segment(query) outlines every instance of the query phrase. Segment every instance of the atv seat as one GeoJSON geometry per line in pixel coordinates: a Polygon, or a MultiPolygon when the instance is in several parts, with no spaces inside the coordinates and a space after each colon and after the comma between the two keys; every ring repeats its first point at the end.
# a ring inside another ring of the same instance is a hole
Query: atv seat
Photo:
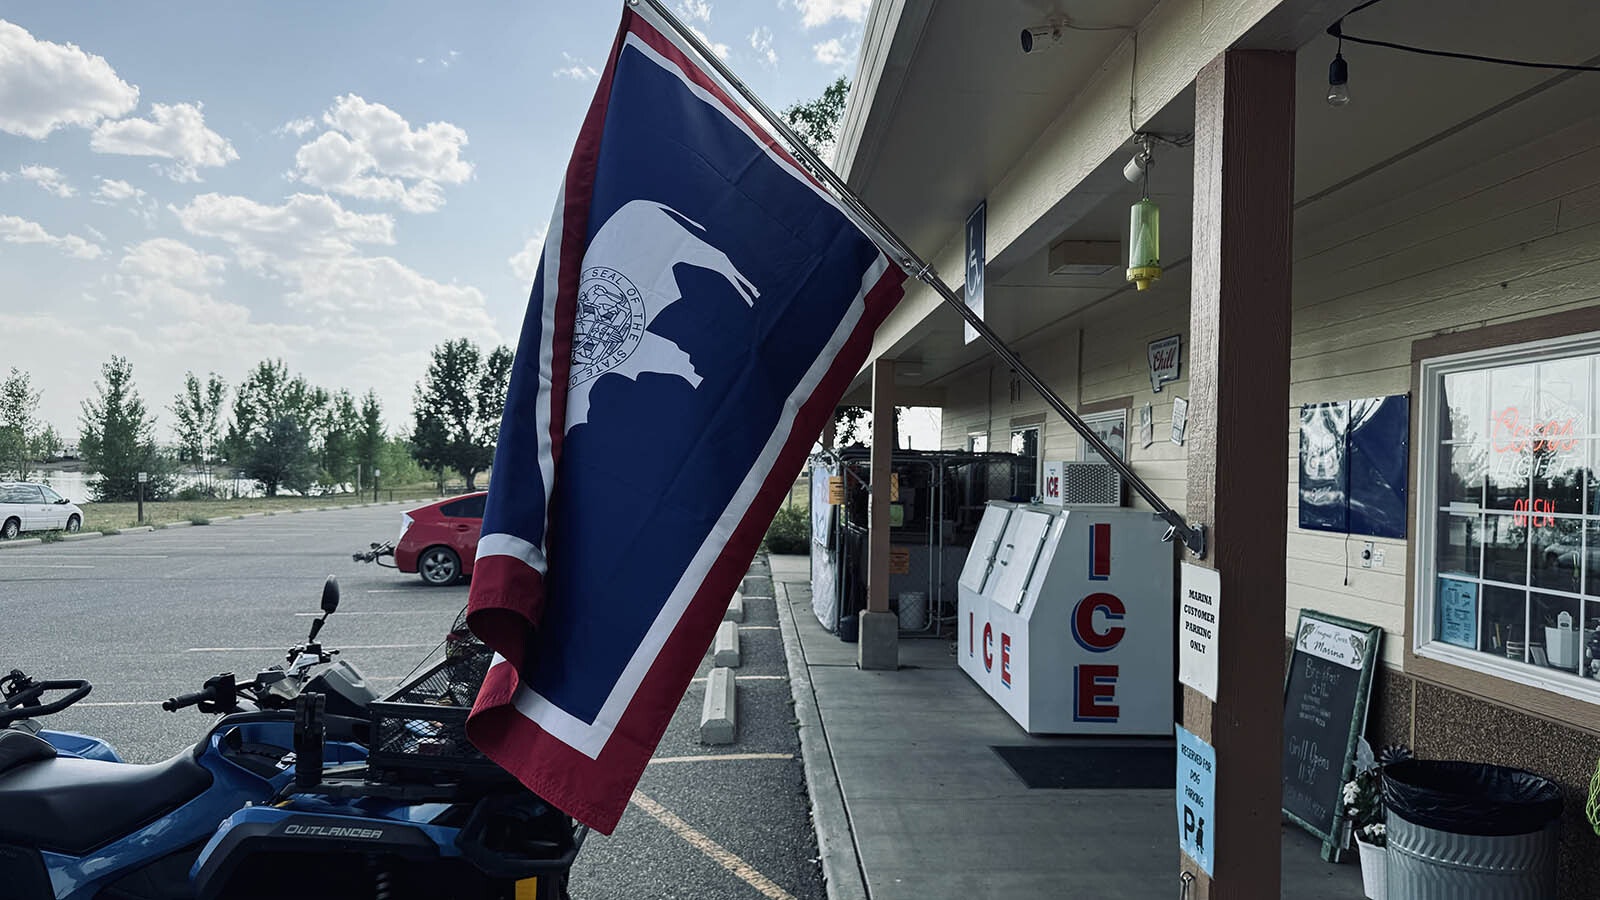
{"type": "Polygon", "coordinates": [[[9,729],[0,729],[0,775],[31,762],[53,759],[56,755],[56,750],[51,744],[29,732],[9,729]]]}
{"type": "MultiPolygon", "coordinates": [[[[187,750],[164,762],[151,765],[135,765],[55,756],[50,744],[27,735],[51,751],[41,762],[18,763],[9,771],[0,763],[0,844],[12,843],[80,857],[153,821],[198,796],[212,784],[212,775],[187,750]]],[[[8,731],[0,734],[0,761],[7,742],[19,743],[8,731]]]]}

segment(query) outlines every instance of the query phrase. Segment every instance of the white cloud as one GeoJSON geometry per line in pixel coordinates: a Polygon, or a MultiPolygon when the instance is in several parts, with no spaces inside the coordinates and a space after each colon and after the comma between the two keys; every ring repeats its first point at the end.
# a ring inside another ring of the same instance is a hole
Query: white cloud
{"type": "Polygon", "coordinates": [[[43,189],[61,198],[68,198],[74,196],[77,192],[75,188],[70,185],[60,171],[51,167],[39,165],[25,165],[19,168],[19,173],[23,179],[33,182],[43,189]]]}
{"type": "Polygon", "coordinates": [[[445,204],[442,185],[463,183],[471,177],[474,168],[459,155],[468,142],[465,131],[450,123],[436,122],[414,129],[405,119],[386,106],[352,95],[343,95],[322,118],[331,129],[298,150],[293,178],[331,192],[361,199],[396,202],[410,212],[433,212],[445,204]]]}
{"type": "Polygon", "coordinates": [[[566,65],[559,67],[552,72],[553,77],[584,81],[598,79],[600,73],[593,67],[581,60],[564,51],[561,54],[566,65]]]}
{"type": "Polygon", "coordinates": [[[759,26],[750,34],[749,39],[750,46],[764,62],[768,66],[775,66],[778,60],[778,56],[773,46],[774,35],[771,29],[765,26],[759,26]]]}
{"type": "Polygon", "coordinates": [[[102,205],[126,205],[130,211],[144,219],[147,224],[154,224],[160,207],[154,199],[149,197],[147,192],[125,181],[101,177],[99,187],[94,191],[93,202],[102,205]]]}
{"type": "Polygon", "coordinates": [[[117,267],[117,294],[126,301],[128,309],[140,314],[152,314],[168,320],[182,320],[216,328],[243,324],[249,320],[249,310],[237,304],[219,302],[211,296],[210,289],[220,286],[227,263],[223,258],[201,252],[180,241],[169,238],[155,238],[129,248],[117,267]]]}
{"type": "Polygon", "coordinates": [[[171,207],[184,228],[191,234],[219,239],[230,246],[241,265],[255,270],[282,265],[303,257],[328,257],[352,254],[359,244],[394,244],[392,218],[382,214],[360,214],[347,211],[327,195],[296,194],[279,206],[268,206],[244,197],[209,193],[195,197],[183,207],[171,207]]]}
{"type": "Polygon", "coordinates": [[[288,121],[274,130],[274,134],[301,137],[315,129],[316,121],[308,116],[288,121]]]}
{"type": "Polygon", "coordinates": [[[548,228],[542,227],[536,235],[528,239],[521,251],[512,256],[508,260],[514,274],[522,281],[529,282],[535,277],[542,253],[548,228]]]}
{"type": "Polygon", "coordinates": [[[712,41],[700,28],[690,23],[687,27],[720,59],[726,60],[729,55],[730,49],[727,44],[712,41]]]}
{"type": "Polygon", "coordinates": [[[81,259],[96,259],[104,253],[103,248],[76,235],[53,236],[37,223],[14,216],[0,215],[0,241],[16,244],[42,244],[54,247],[71,256],[81,259]]]}
{"type": "Polygon", "coordinates": [[[95,196],[109,202],[118,202],[128,200],[141,201],[146,195],[145,191],[136,187],[125,181],[102,178],[99,188],[95,192],[95,196]]]}
{"type": "Polygon", "coordinates": [[[154,103],[152,107],[152,119],[131,118],[104,122],[95,128],[90,147],[99,153],[158,157],[175,160],[175,164],[165,171],[175,181],[200,181],[197,168],[223,166],[239,157],[231,143],[205,125],[201,104],[184,103],[168,104],[154,103]]]}
{"type": "Polygon", "coordinates": [[[816,61],[826,66],[834,67],[841,66],[849,62],[854,53],[847,50],[839,38],[833,38],[813,46],[816,61]]]}
{"type": "Polygon", "coordinates": [[[440,283],[421,274],[390,257],[345,256],[320,259],[302,259],[284,266],[296,288],[284,297],[291,305],[326,322],[340,322],[342,333],[361,328],[364,319],[378,323],[378,331],[432,335],[468,336],[479,341],[498,342],[498,336],[488,315],[483,294],[475,287],[440,283]]]}
{"type": "Polygon", "coordinates": [[[794,4],[802,15],[802,24],[807,28],[818,27],[836,19],[843,19],[858,23],[864,20],[870,5],[870,0],[794,0],[794,4]]]}
{"type": "Polygon", "coordinates": [[[711,6],[707,0],[683,0],[676,5],[675,10],[679,17],[685,21],[698,21],[704,23],[709,23],[711,15],[711,6]]]}
{"type": "Polygon", "coordinates": [[[103,118],[115,118],[131,112],[138,103],[139,89],[121,80],[105,58],[87,53],[75,45],[42,41],[15,24],[0,19],[0,131],[40,140],[64,125],[91,126],[103,118]]]}
{"type": "MultiPolygon", "coordinates": [[[[280,206],[267,206],[243,197],[206,194],[173,211],[191,234],[219,239],[230,247],[241,266],[281,279],[292,288],[284,297],[293,306],[341,323],[342,335],[359,326],[363,314],[383,312],[384,327],[429,328],[483,336],[494,336],[482,294],[476,288],[444,284],[427,278],[390,257],[362,257],[358,253],[360,246],[393,244],[393,222],[388,216],[350,213],[327,195],[296,194],[280,206]]],[[[205,270],[191,260],[173,269],[203,275],[205,270]]]]}

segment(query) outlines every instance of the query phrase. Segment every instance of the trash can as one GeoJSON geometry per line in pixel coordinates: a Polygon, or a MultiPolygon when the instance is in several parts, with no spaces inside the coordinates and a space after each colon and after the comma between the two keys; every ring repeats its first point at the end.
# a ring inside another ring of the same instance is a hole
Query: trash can
{"type": "Polygon", "coordinates": [[[1522,770],[1485,764],[1411,759],[1383,767],[1383,800],[1387,811],[1387,896],[1407,900],[1554,900],[1556,893],[1559,822],[1563,804],[1561,789],[1551,780],[1522,770]]]}
{"type": "Polygon", "coordinates": [[[926,592],[907,591],[899,593],[897,608],[899,630],[905,632],[919,632],[928,628],[928,596],[926,592]]]}

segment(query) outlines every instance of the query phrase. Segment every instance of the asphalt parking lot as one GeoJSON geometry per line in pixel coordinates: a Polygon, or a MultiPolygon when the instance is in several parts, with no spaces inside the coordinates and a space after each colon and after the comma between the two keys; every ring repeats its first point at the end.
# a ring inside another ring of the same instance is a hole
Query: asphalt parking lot
{"type": "MultiPolygon", "coordinates": [[[[401,505],[259,517],[85,541],[16,547],[0,550],[0,671],[20,668],[37,678],[87,678],[95,687],[89,698],[48,721],[49,727],[104,736],[131,762],[154,762],[194,745],[210,721],[192,709],[166,714],[157,704],[173,694],[197,690],[208,676],[231,670],[244,677],[282,660],[284,650],[303,639],[317,610],[324,577],[338,575],[343,602],[319,638],[359,668],[381,695],[399,684],[436,647],[468,598],[466,585],[430,589],[416,577],[350,560],[350,553],[397,533],[401,505]]],[[[773,600],[747,600],[743,666],[738,670],[739,738],[732,746],[706,747],[696,739],[702,684],[692,685],[615,835],[591,837],[573,870],[572,894],[580,900],[652,898],[823,898],[781,643],[773,600]]]]}

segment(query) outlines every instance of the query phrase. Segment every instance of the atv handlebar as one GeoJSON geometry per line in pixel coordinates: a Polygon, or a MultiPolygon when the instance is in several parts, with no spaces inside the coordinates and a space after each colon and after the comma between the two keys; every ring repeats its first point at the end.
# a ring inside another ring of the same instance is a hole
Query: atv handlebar
{"type": "Polygon", "coordinates": [[[0,681],[0,692],[3,696],[3,701],[0,705],[0,727],[20,719],[52,714],[64,710],[88,695],[93,687],[87,680],[77,679],[34,681],[19,670],[14,670],[0,681]],[[39,698],[49,691],[69,691],[66,696],[48,703],[39,703],[39,698]]]}
{"type": "Polygon", "coordinates": [[[200,691],[181,695],[167,700],[161,704],[163,709],[167,711],[173,711],[190,706],[196,705],[202,702],[216,699],[216,693],[214,688],[207,688],[200,691]]]}

